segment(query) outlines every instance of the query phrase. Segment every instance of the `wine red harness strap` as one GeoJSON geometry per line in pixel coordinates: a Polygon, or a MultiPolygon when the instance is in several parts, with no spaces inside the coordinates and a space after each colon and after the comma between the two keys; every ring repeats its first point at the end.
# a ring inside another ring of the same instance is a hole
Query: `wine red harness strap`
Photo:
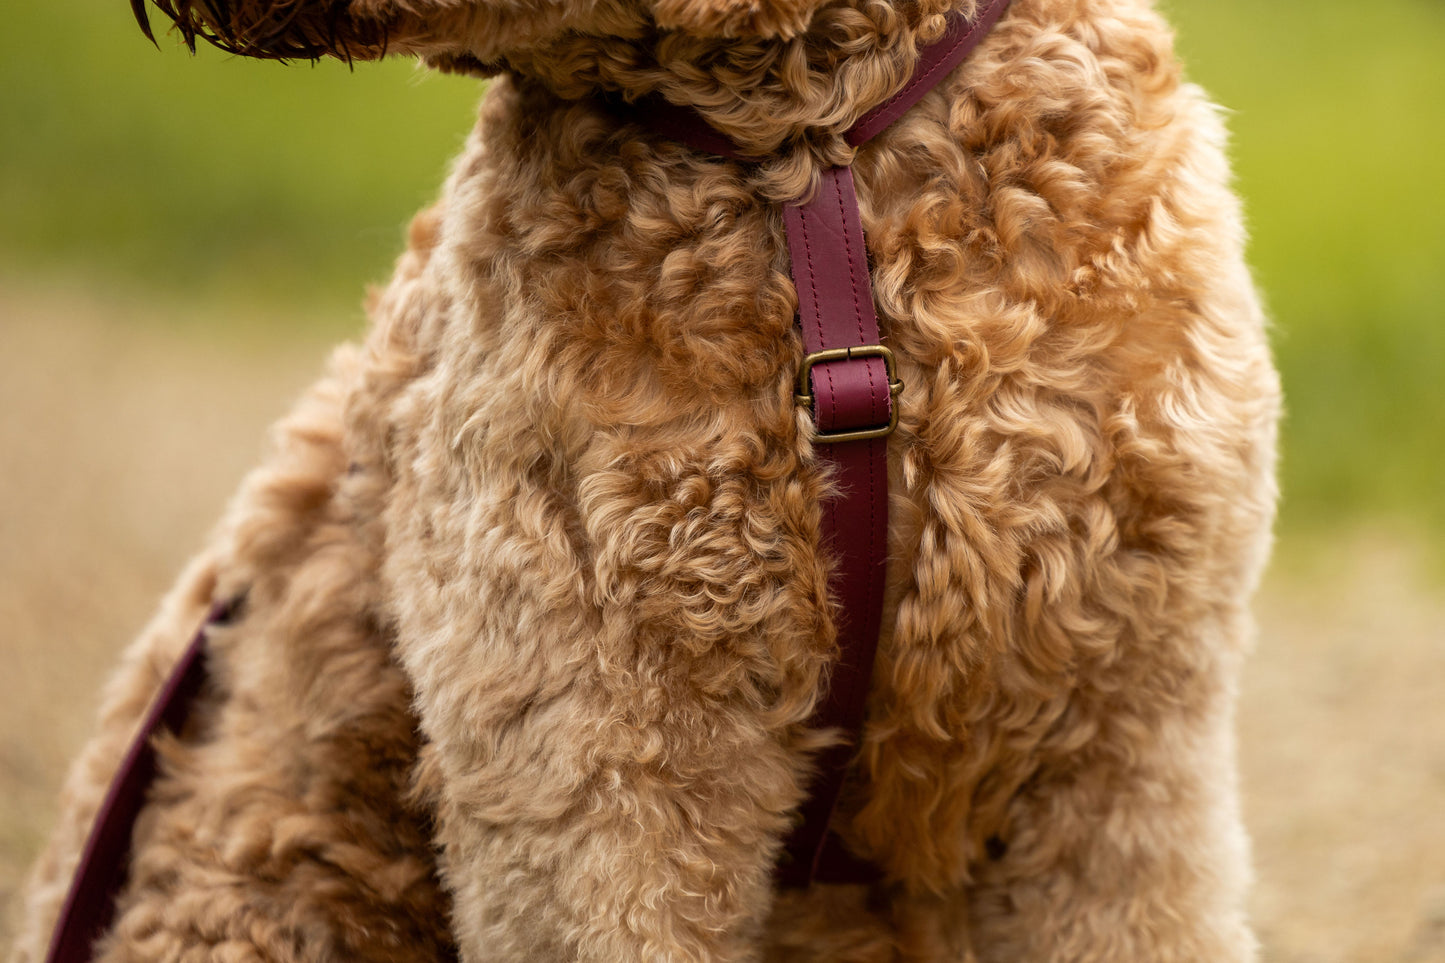
{"type": "Polygon", "coordinates": [[[157,766],[152,740],[162,730],[177,732],[183,728],[195,699],[205,682],[205,639],[209,627],[228,624],[239,613],[240,599],[216,603],[172,670],[140,724],[97,815],[55,927],[47,953],[47,963],[86,963],[91,959],[93,946],[110,922],[116,898],[125,879],[132,830],[157,766]]]}
{"type": "MultiPolygon", "coordinates": [[[[799,328],[806,356],[797,377],[797,402],[812,411],[818,456],[831,467],[838,493],[822,507],[822,539],[834,562],[830,589],[839,606],[837,631],[840,656],[815,724],[839,729],[846,738],[819,757],[817,776],[777,869],[778,882],[785,886],[867,882],[877,872],[849,855],[829,828],[847,770],[859,745],[880,628],[885,583],[888,502],[887,439],[898,422],[899,382],[892,353],[882,342],[871,289],[868,263],[851,168],[835,167],[822,172],[818,188],[811,200],[785,205],[784,216],[792,277],[797,291],[799,328]]],[[[984,0],[972,20],[954,16],[942,38],[923,50],[912,77],[896,94],[863,116],[844,136],[850,145],[858,147],[891,125],[966,58],[1000,17],[1010,0],[984,0]]],[[[742,161],[753,160],[695,112],[655,98],[624,108],[627,117],[696,150],[742,161]]]]}
{"type": "MultiPolygon", "coordinates": [[[[846,773],[859,744],[881,621],[887,544],[887,437],[897,425],[900,383],[891,351],[882,343],[871,290],[869,267],[851,169],[839,166],[823,172],[813,199],[784,206],[784,217],[805,358],[797,378],[796,401],[813,413],[819,457],[831,466],[838,494],[822,507],[822,538],[834,564],[830,588],[838,604],[839,660],[815,723],[841,731],[845,738],[817,759],[818,773],[778,868],[778,882],[784,886],[867,881],[877,872],[850,855],[828,829],[846,773]]],[[[140,726],[99,811],[51,939],[46,963],[87,963],[94,943],[109,924],[125,873],[132,829],[155,770],[153,740],[160,731],[180,729],[205,678],[204,646],[207,627],[231,620],[237,603],[217,604],[163,686],[140,726]]],[[[943,38],[923,50],[913,76],[898,93],[863,116],[845,135],[855,148],[887,128],[967,57],[1001,15],[1010,0],[984,0],[973,20],[953,17],[943,38]]],[[[658,99],[624,107],[629,118],[699,151],[754,162],[695,112],[658,99]]]]}

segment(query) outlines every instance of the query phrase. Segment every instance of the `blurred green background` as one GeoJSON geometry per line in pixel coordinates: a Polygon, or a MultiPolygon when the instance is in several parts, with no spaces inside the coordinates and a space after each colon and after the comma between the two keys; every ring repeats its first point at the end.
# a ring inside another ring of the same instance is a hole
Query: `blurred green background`
{"type": "MultiPolygon", "coordinates": [[[[410,64],[282,66],[244,62],[205,49],[194,61],[168,36],[157,51],[147,46],[120,0],[10,3],[0,41],[0,274],[95,288],[107,297],[211,299],[270,324],[351,330],[358,323],[361,283],[384,279],[410,213],[428,201],[468,129],[479,86],[472,80],[427,75],[410,64]]],[[[1287,388],[1282,533],[1302,538],[1363,520],[1429,536],[1445,529],[1442,441],[1445,401],[1438,370],[1445,355],[1445,162],[1445,4],[1437,0],[1238,0],[1166,0],[1189,74],[1229,109],[1240,188],[1247,200],[1254,263],[1274,321],[1276,350],[1287,388]]]]}

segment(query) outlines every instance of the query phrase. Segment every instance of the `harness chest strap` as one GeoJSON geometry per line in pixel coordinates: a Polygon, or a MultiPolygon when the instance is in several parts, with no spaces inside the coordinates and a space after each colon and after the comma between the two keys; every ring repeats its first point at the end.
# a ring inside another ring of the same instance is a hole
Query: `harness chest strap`
{"type": "MultiPolygon", "coordinates": [[[[896,376],[892,353],[883,345],[871,290],[866,250],[851,167],[825,169],[813,199],[783,208],[792,278],[797,289],[799,330],[806,355],[798,376],[797,402],[813,411],[818,456],[836,481],[836,494],[822,506],[822,540],[833,560],[830,588],[836,601],[839,659],[814,723],[840,731],[845,739],[819,755],[810,795],[785,846],[776,877],[782,886],[802,887],[814,882],[858,883],[877,878],[877,870],[852,856],[829,829],[847,771],[860,744],[881,621],[886,571],[888,497],[887,440],[898,421],[898,396],[903,386],[896,376]]],[[[912,77],[896,94],[863,116],[844,136],[856,148],[891,125],[966,58],[1002,15],[1010,0],[984,0],[971,21],[954,15],[943,37],[923,50],[912,77]]],[[[630,107],[628,117],[700,152],[754,161],[695,111],[652,97],[630,107]]]]}

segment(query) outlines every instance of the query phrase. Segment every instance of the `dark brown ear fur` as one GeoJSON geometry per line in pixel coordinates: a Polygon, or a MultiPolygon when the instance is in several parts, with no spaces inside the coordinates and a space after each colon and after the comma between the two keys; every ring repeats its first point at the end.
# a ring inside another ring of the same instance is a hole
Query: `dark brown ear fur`
{"type": "MultiPolygon", "coordinates": [[[[380,58],[387,52],[388,43],[419,39],[401,35],[425,33],[432,39],[465,42],[466,38],[437,35],[440,25],[406,13],[410,5],[378,0],[130,0],[136,19],[147,36],[154,40],[147,12],[148,2],[175,24],[187,45],[194,49],[198,39],[235,54],[255,58],[283,60],[314,60],[330,55],[344,60],[380,58]]],[[[815,10],[829,0],[642,0],[657,27],[707,37],[788,38],[806,30],[815,10]]],[[[455,59],[467,55],[444,42],[438,52],[455,59]]],[[[488,0],[471,0],[485,10],[488,0]]],[[[474,64],[457,62],[471,72],[474,64]]],[[[458,11],[465,13],[466,4],[458,4],[458,11]]]]}
{"type": "MultiPolygon", "coordinates": [[[[357,15],[350,0],[152,0],[157,8],[175,23],[188,46],[194,51],[197,37],[226,51],[249,57],[282,60],[315,60],[326,54],[346,60],[378,58],[385,53],[390,25],[384,20],[357,15]]],[[[130,0],[137,20],[147,36],[154,40],[144,0],[130,0]]]]}
{"type": "Polygon", "coordinates": [[[785,39],[806,31],[814,11],[827,0],[654,0],[654,16],[658,26],[703,36],[732,37],[757,37],[785,39]]]}

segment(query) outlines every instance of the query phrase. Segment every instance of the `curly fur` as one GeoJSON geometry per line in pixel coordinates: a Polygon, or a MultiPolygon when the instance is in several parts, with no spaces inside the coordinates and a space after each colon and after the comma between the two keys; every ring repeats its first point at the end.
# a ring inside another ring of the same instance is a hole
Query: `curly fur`
{"type": "Polygon", "coordinates": [[[1167,30],[1142,0],[1018,0],[980,49],[903,120],[855,153],[839,133],[904,80],[945,6],[850,0],[816,8],[782,0],[661,0],[656,6],[552,0],[526,15],[502,0],[261,4],[169,6],[188,37],[215,33],[244,53],[372,55],[388,44],[454,70],[501,71],[439,204],[419,217],[394,280],[372,305],[373,328],[279,429],[276,455],[248,481],[220,532],[131,651],[105,702],[100,733],[71,773],[58,832],[35,873],[17,961],[36,960],[119,747],[210,600],[247,588],[246,617],[214,638],[215,679],[196,724],[163,746],[167,766],[135,835],[136,861],[100,959],[435,960],[457,950],[466,961],[1241,961],[1254,955],[1241,901],[1249,873],[1234,784],[1231,713],[1251,594],[1268,550],[1278,389],[1248,273],[1215,110],[1178,75],[1167,30]],[[853,159],[881,322],[908,386],[893,441],[890,586],[865,742],[838,824],[853,847],[887,871],[882,884],[775,894],[769,868],[822,736],[807,727],[833,651],[826,559],[817,553],[818,505],[829,489],[791,395],[800,353],[777,199],[805,194],[820,165],[853,159]],[[602,97],[654,94],[697,107],[747,147],[777,156],[754,168],[696,155],[609,113],[602,97]],[[327,27],[339,14],[385,25],[385,36],[327,27]]]}

